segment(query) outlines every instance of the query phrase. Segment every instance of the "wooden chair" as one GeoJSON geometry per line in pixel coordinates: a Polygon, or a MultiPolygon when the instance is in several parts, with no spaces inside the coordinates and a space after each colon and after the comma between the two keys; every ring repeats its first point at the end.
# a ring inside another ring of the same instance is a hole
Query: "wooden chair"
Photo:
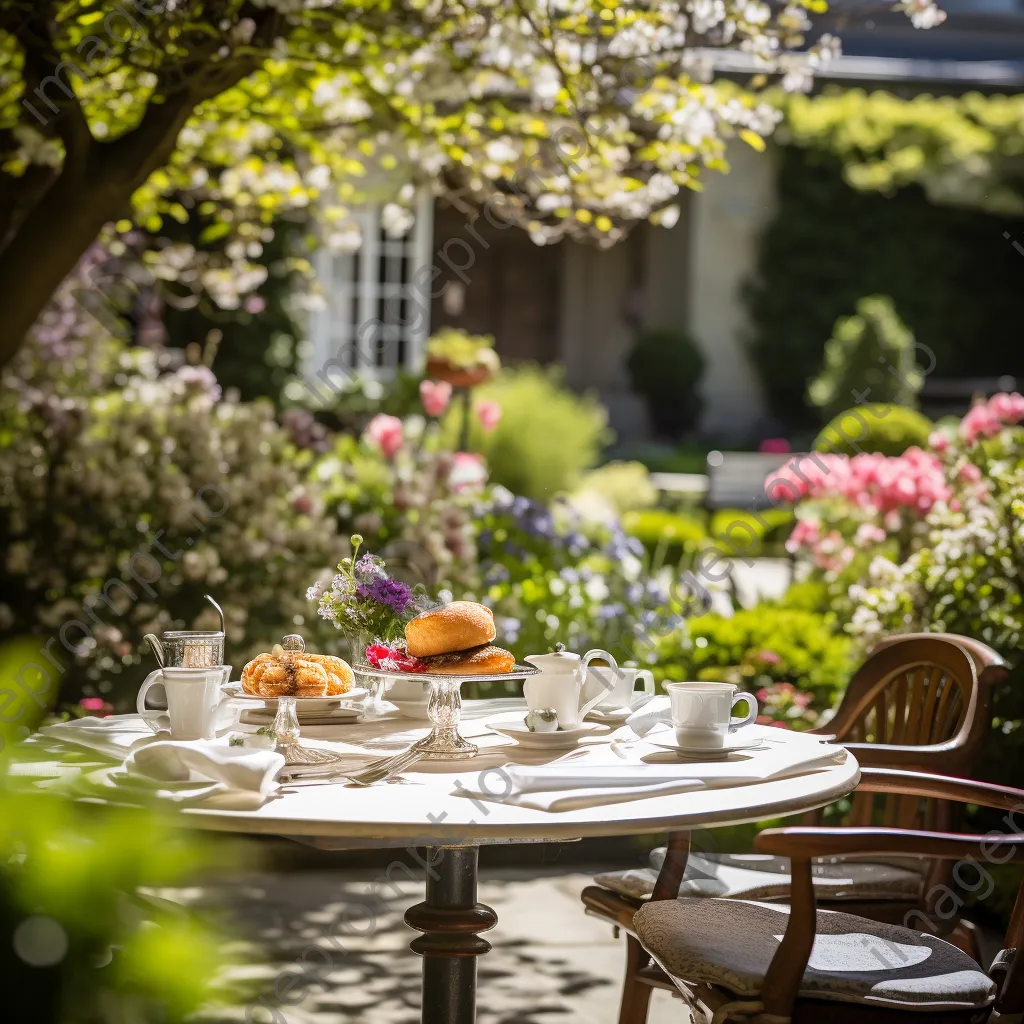
{"type": "Polygon", "coordinates": [[[921,800],[969,803],[1007,811],[1006,828],[980,836],[875,827],[848,828],[796,827],[763,831],[756,840],[758,850],[791,859],[792,885],[790,907],[732,899],[672,899],[649,902],[635,913],[634,927],[643,949],[653,960],[640,973],[641,979],[659,987],[669,983],[708,1021],[744,1020],[799,1024],[921,1024],[983,1024],[995,1010],[1002,1015],[1024,1012],[1024,885],[1022,881],[1000,953],[985,973],[961,950],[937,937],[935,919],[922,916],[914,921],[922,930],[876,922],[863,917],[816,908],[811,858],[850,855],[899,855],[946,860],[961,869],[964,885],[974,885],[989,864],[1002,864],[1024,852],[1024,790],[938,775],[887,769],[865,768],[858,792],[921,800]]]}
{"type": "MultiPolygon", "coordinates": [[[[1010,670],[999,654],[976,640],[947,634],[913,634],[891,637],[879,643],[852,679],[833,719],[819,732],[850,748],[863,766],[929,770],[942,774],[968,774],[979,759],[991,725],[991,690],[1010,670]]],[[[651,961],[632,932],[632,917],[645,900],[671,899],[680,895],[785,901],[789,896],[788,866],[777,861],[758,862],[746,855],[690,855],[689,833],[670,834],[668,845],[652,852],[652,868],[603,873],[581,895],[586,912],[626,931],[626,973],[619,1024],[645,1024],[651,988],[645,975],[651,961]]],[[[927,909],[927,894],[946,879],[951,867],[946,860],[859,863],[837,858],[815,865],[815,884],[820,902],[880,921],[899,922],[910,912],[927,909]]],[[[907,828],[950,828],[954,810],[942,801],[910,801],[892,794],[881,799],[857,792],[843,821],[850,826],[877,824],[907,828]]],[[[951,921],[952,939],[970,952],[977,952],[971,924],[951,921]]],[[[804,819],[806,824],[821,824],[824,809],[804,819]]]]}

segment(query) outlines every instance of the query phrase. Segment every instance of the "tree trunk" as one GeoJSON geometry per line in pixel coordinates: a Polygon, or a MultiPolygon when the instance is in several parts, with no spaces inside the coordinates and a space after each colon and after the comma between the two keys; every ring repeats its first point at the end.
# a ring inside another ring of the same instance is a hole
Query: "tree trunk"
{"type": "Polygon", "coordinates": [[[9,363],[55,291],[99,234],[106,222],[118,216],[130,200],[131,186],[116,187],[96,173],[60,177],[21,224],[16,235],[0,256],[0,369],[9,363]]]}

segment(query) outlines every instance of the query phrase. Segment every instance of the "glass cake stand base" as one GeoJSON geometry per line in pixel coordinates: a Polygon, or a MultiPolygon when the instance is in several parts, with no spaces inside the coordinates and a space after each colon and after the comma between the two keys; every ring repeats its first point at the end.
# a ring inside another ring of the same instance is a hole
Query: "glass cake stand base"
{"type": "Polygon", "coordinates": [[[431,680],[428,698],[427,712],[433,727],[429,735],[415,744],[415,748],[422,751],[424,760],[459,759],[473,757],[478,751],[478,747],[461,736],[459,729],[462,708],[461,685],[463,680],[456,676],[441,680],[431,680]]]}
{"type": "Polygon", "coordinates": [[[454,760],[472,758],[478,751],[478,747],[460,734],[459,727],[462,710],[461,686],[465,681],[486,682],[522,679],[537,672],[536,667],[517,665],[508,673],[466,676],[390,671],[364,664],[353,665],[354,672],[361,677],[375,676],[382,679],[409,680],[429,685],[427,712],[432,725],[431,732],[413,746],[423,752],[423,760],[454,760]]]}

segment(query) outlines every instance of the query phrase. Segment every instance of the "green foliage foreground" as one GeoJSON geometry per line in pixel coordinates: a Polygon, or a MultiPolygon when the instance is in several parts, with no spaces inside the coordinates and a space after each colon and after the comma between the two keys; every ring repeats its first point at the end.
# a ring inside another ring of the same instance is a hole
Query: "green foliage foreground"
{"type": "MultiPolygon", "coordinates": [[[[48,779],[45,790],[30,786],[31,761],[47,755],[28,752],[15,741],[35,726],[44,710],[33,700],[21,707],[9,705],[0,719],[0,983],[4,1024],[116,1024],[128,1020],[143,1024],[179,1024],[203,1008],[242,998],[223,987],[220,973],[226,962],[221,938],[174,903],[153,897],[154,889],[185,884],[213,868],[215,847],[176,830],[166,818],[146,809],[103,808],[73,799],[72,781],[48,779]]],[[[32,656],[32,644],[16,640],[0,647],[0,695],[13,689],[19,668],[32,656]]],[[[240,863],[239,849],[218,849],[220,863],[240,863]]]]}

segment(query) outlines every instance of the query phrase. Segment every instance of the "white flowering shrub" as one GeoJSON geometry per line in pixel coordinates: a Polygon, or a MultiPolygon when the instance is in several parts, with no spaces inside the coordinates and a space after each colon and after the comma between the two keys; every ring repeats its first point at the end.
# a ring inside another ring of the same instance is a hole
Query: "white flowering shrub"
{"type": "Polygon", "coordinates": [[[0,534],[4,539],[0,569],[0,635],[32,635],[49,654],[36,659],[43,667],[60,665],[65,697],[99,693],[122,703],[154,663],[143,644],[143,634],[173,628],[216,628],[217,617],[202,595],[214,594],[226,612],[228,660],[239,670],[246,659],[290,631],[312,632],[319,628],[303,597],[310,578],[337,560],[336,528],[307,480],[304,464],[268,404],[224,400],[212,371],[202,366],[174,365],[167,354],[128,348],[75,306],[71,281],[64,286],[33,339],[4,378],[0,404],[0,534]]]}

